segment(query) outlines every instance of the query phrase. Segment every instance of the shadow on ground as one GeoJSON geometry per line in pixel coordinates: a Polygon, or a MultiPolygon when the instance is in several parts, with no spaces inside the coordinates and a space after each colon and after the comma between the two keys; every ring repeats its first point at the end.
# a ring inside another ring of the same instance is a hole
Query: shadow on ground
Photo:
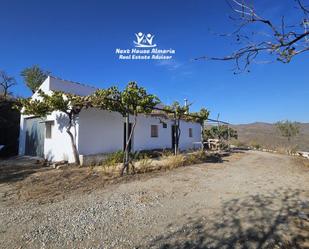
{"type": "Polygon", "coordinates": [[[3,183],[16,182],[24,179],[30,175],[36,172],[42,168],[41,164],[36,162],[38,159],[27,157],[13,157],[13,158],[5,160],[0,160],[0,183],[3,183]]]}
{"type": "MultiPolygon", "coordinates": [[[[160,236],[150,243],[146,248],[159,248],[163,249],[174,248],[186,249],[193,248],[258,248],[309,248],[309,201],[299,196],[304,196],[304,191],[288,189],[284,190],[281,189],[269,195],[254,195],[244,199],[234,199],[223,204],[221,209],[214,218],[204,217],[197,219],[188,219],[188,223],[174,232],[160,236]]],[[[173,225],[172,223],[166,230],[170,230],[173,225]]]]}

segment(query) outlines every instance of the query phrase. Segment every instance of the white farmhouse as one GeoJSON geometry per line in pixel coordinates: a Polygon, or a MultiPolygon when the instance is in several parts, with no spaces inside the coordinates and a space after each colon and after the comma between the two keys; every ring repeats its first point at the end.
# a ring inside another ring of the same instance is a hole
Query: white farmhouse
{"type": "MultiPolygon", "coordinates": [[[[19,155],[39,156],[51,161],[57,161],[66,160],[70,162],[74,162],[74,158],[71,146],[70,138],[66,132],[67,116],[60,112],[53,112],[52,114],[43,119],[37,117],[21,115],[20,128],[19,151],[19,155]]],[[[120,113],[91,108],[81,111],[76,121],[75,128],[72,128],[72,132],[75,136],[78,151],[82,158],[89,155],[102,154],[123,150],[125,141],[125,120],[120,113]]],[[[136,127],[131,146],[131,150],[135,151],[142,150],[173,148],[174,144],[173,133],[173,121],[164,117],[156,115],[138,115],[136,127]]],[[[61,91],[83,96],[88,95],[94,92],[96,88],[73,82],[64,80],[49,76],[40,87],[42,91],[48,94],[54,91],[61,91]]],[[[180,125],[181,133],[179,144],[181,150],[192,148],[194,143],[201,142],[201,127],[200,123],[181,121],[180,125]]],[[[38,98],[37,91],[31,98],[38,98]]]]}

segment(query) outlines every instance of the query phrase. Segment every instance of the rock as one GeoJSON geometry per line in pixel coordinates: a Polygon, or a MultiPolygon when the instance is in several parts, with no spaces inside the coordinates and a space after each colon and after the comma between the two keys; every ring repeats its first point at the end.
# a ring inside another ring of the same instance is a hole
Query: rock
{"type": "Polygon", "coordinates": [[[300,212],[298,215],[298,217],[305,220],[309,220],[309,219],[308,215],[303,212],[300,212]]]}
{"type": "Polygon", "coordinates": [[[68,164],[63,164],[56,166],[56,169],[62,169],[68,167],[68,164]]]}
{"type": "Polygon", "coordinates": [[[58,169],[63,167],[61,167],[58,168],[58,166],[68,166],[68,161],[64,160],[60,161],[52,163],[52,168],[57,168],[58,169]]]}

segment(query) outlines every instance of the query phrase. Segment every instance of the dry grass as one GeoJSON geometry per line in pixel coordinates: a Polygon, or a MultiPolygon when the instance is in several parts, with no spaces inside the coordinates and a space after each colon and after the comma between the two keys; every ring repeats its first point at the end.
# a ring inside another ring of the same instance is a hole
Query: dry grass
{"type": "Polygon", "coordinates": [[[295,163],[296,164],[298,165],[309,169],[309,159],[304,158],[300,157],[296,157],[293,159],[295,163]]]}
{"type": "Polygon", "coordinates": [[[185,165],[185,156],[180,154],[181,155],[176,155],[170,156],[165,160],[164,165],[166,168],[171,169],[177,168],[185,165]]]}
{"type": "Polygon", "coordinates": [[[46,202],[59,199],[64,199],[67,194],[71,192],[87,192],[92,190],[96,188],[104,186],[105,183],[113,178],[111,175],[103,173],[100,174],[88,167],[86,168],[69,167],[66,169],[45,171],[36,173],[19,182],[16,183],[17,195],[18,199],[25,200],[35,199],[39,199],[43,202],[46,202]]]}
{"type": "Polygon", "coordinates": [[[144,158],[145,159],[141,159],[138,163],[137,169],[138,173],[145,173],[151,171],[153,171],[149,168],[153,165],[153,161],[152,159],[144,158]]]}

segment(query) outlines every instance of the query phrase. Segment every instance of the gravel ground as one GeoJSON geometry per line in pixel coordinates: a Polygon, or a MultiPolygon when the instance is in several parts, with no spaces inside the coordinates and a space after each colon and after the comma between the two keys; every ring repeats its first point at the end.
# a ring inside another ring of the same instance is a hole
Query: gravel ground
{"type": "MultiPolygon", "coordinates": [[[[285,248],[309,248],[309,169],[296,165],[291,157],[261,152],[247,152],[238,160],[232,160],[217,164],[205,164],[181,168],[158,174],[152,178],[109,186],[104,189],[95,191],[89,194],[74,195],[62,201],[40,205],[35,202],[25,202],[19,206],[0,203],[0,248],[7,248],[285,248]]],[[[0,194],[8,186],[0,184],[0,194]]]]}

